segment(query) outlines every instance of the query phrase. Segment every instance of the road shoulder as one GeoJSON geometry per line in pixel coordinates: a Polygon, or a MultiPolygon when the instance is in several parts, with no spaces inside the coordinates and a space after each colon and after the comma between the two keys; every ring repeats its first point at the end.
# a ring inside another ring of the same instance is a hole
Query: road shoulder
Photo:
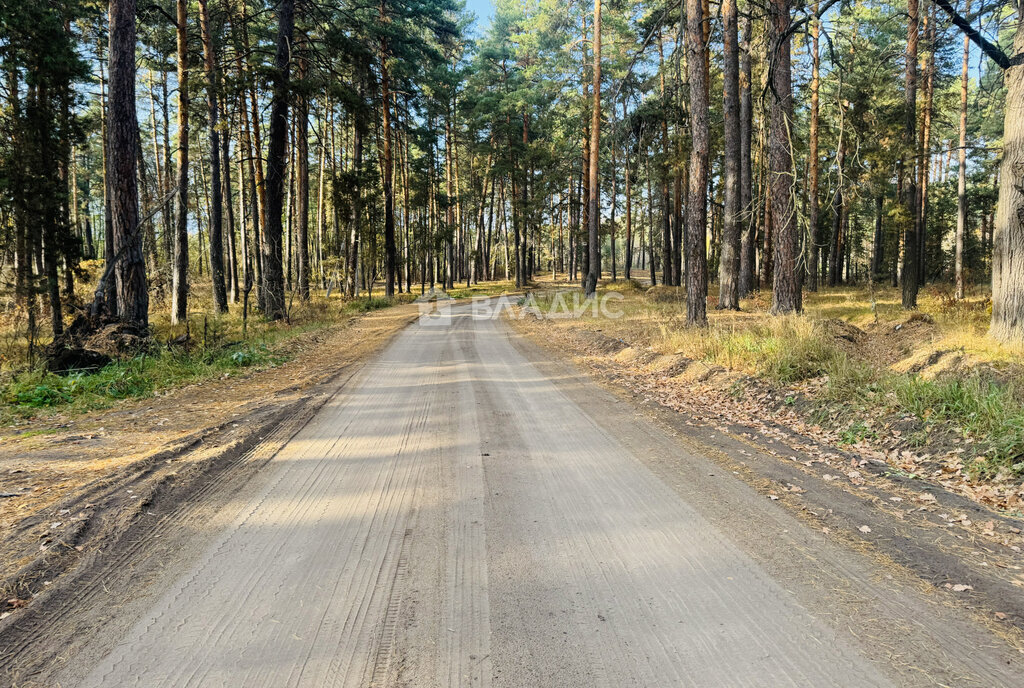
{"type": "MultiPolygon", "coordinates": [[[[350,319],[318,337],[299,357],[279,368],[242,379],[227,380],[120,407],[89,421],[103,428],[101,443],[64,443],[59,461],[64,464],[89,463],[95,474],[62,487],[63,493],[15,521],[3,545],[10,570],[5,572],[5,599],[23,600],[0,620],[0,644],[6,648],[0,660],[0,676],[17,686],[66,684],[80,669],[104,654],[153,599],[200,552],[267,478],[262,469],[285,443],[308,422],[325,403],[345,387],[419,312],[408,304],[350,319]],[[173,415],[173,428],[166,432],[148,426],[173,415]]],[[[48,472],[49,453],[3,456],[3,469],[48,472]]],[[[58,445],[66,429],[47,440],[58,445]]]]}
{"type": "Polygon", "coordinates": [[[768,571],[814,615],[826,621],[908,685],[1013,685],[1022,668],[1021,633],[1014,622],[1017,612],[1002,611],[992,605],[1016,610],[1022,590],[1008,582],[1017,571],[1000,568],[1004,554],[920,520],[870,489],[852,491],[816,475],[811,450],[798,451],[752,429],[695,418],[638,393],[625,377],[629,371],[597,365],[585,357],[573,357],[562,341],[555,342],[539,327],[524,327],[512,320],[507,333],[516,347],[566,394],[618,437],[650,469],[768,571]],[[963,584],[973,588],[956,592],[951,588],[963,584]],[[985,577],[986,569],[999,570],[995,576],[985,577]],[[651,422],[663,432],[649,432],[651,422]]]}

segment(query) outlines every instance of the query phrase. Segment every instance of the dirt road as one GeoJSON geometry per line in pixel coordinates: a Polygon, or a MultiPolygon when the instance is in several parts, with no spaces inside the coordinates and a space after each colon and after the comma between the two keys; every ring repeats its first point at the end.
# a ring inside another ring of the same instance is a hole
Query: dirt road
{"type": "Polygon", "coordinates": [[[499,320],[474,317],[469,307],[458,307],[449,323],[414,324],[339,392],[266,468],[256,488],[222,521],[185,570],[173,571],[115,638],[96,638],[110,650],[71,665],[62,684],[84,687],[147,686],[308,687],[356,686],[652,686],[1012,686],[1021,677],[1018,653],[971,618],[873,556],[848,551],[679,443],[645,418],[563,366],[533,362],[537,355],[499,320]]]}

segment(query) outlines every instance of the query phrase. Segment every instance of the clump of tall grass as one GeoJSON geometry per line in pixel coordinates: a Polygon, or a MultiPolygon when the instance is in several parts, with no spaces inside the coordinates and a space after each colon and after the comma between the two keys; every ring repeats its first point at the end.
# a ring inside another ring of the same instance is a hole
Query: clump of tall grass
{"type": "Polygon", "coordinates": [[[834,367],[847,364],[846,354],[840,350],[822,328],[806,318],[794,316],[782,316],[774,318],[745,322],[714,322],[706,329],[661,327],[661,339],[656,348],[665,353],[679,353],[695,359],[787,384],[827,374],[834,367]]]}

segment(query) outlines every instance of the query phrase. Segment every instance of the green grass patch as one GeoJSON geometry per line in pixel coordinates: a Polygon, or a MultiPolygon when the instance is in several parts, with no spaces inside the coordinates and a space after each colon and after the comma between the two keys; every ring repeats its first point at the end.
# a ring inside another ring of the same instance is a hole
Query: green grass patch
{"type": "MultiPolygon", "coordinates": [[[[822,412],[816,422],[837,428],[842,445],[877,439],[876,431],[866,421],[884,416],[913,416],[920,426],[903,437],[913,447],[941,446],[953,439],[971,440],[963,443],[965,463],[973,477],[1024,476],[1024,391],[983,372],[923,377],[915,373],[903,373],[848,354],[827,323],[807,317],[750,318],[744,314],[713,320],[707,329],[682,328],[677,306],[646,299],[642,305],[631,305],[630,316],[639,323],[645,320],[654,323],[652,345],[660,353],[679,354],[739,371],[785,386],[813,379],[824,379],[822,412]]],[[[839,293],[834,308],[864,308],[839,293]]]]}
{"type": "Polygon", "coordinates": [[[917,376],[903,375],[886,380],[883,386],[885,397],[894,398],[899,408],[931,424],[942,423],[946,429],[973,439],[984,449],[984,453],[968,466],[971,473],[981,477],[993,477],[999,473],[1008,471],[1017,476],[1024,476],[1024,406],[1012,385],[1003,384],[977,375],[926,380],[917,376]]]}
{"type": "Polygon", "coordinates": [[[360,314],[382,309],[392,306],[394,302],[386,297],[359,297],[348,301],[342,306],[342,312],[348,314],[360,314]]]}
{"type": "Polygon", "coordinates": [[[166,350],[112,363],[93,373],[78,373],[62,376],[38,369],[22,372],[0,390],[0,402],[4,405],[8,421],[15,417],[31,417],[46,409],[62,409],[83,411],[107,407],[117,400],[146,397],[167,388],[242,373],[248,369],[275,366],[287,360],[287,355],[273,350],[263,343],[251,342],[242,345],[194,351],[166,350]]]}

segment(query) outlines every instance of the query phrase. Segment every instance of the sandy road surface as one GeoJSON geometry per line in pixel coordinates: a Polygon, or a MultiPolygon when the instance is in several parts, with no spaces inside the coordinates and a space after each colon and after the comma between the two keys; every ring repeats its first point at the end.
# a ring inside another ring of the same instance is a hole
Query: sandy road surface
{"type": "MultiPolygon", "coordinates": [[[[916,659],[873,650],[858,628],[808,606],[793,590],[800,585],[771,575],[741,538],[737,540],[643,463],[644,452],[663,452],[669,438],[637,416],[628,441],[603,414],[607,400],[594,388],[593,405],[563,391],[562,382],[529,361],[501,321],[474,317],[468,307],[459,307],[448,326],[413,324],[336,396],[274,459],[259,490],[195,561],[166,588],[106,656],[84,671],[79,687],[156,686],[282,687],[287,686],[550,686],[843,687],[909,685],[1011,685],[1004,660],[957,630],[964,656],[943,657],[951,679],[906,670],[916,659]]],[[[943,633],[928,607],[900,599],[896,614],[906,614],[913,633],[943,633]]],[[[756,510],[736,513],[733,528],[746,530],[766,509],[783,510],[760,499],[756,510]]],[[[787,532],[817,542],[796,519],[781,514],[787,532]]],[[[724,493],[746,495],[740,482],[726,475],[724,493]]],[[[847,576],[882,576],[861,562],[847,576]]],[[[819,567],[832,560],[823,552],[819,567]]]]}

